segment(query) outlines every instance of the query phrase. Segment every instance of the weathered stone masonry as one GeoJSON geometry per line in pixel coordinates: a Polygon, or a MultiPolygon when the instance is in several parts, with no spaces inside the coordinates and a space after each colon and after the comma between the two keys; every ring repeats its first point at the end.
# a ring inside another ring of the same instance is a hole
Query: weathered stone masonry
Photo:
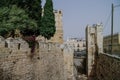
{"type": "Polygon", "coordinates": [[[88,80],[120,80],[120,57],[114,56],[115,55],[105,54],[103,52],[103,37],[102,32],[103,28],[102,30],[102,25],[93,25],[93,27],[91,27],[87,26],[86,30],[87,36],[86,34],[87,48],[87,72],[88,80]]]}
{"type": "MultiPolygon", "coordinates": [[[[63,80],[65,79],[64,74],[64,64],[63,53],[61,49],[58,47],[60,46],[59,44],[47,43],[40,43],[39,41],[39,47],[34,54],[34,55],[31,59],[30,55],[31,53],[29,48],[25,50],[21,48],[20,49],[6,48],[4,46],[0,47],[0,80],[63,80]]],[[[12,45],[13,47],[17,46],[15,47],[19,46],[15,43],[17,45],[12,45]]],[[[9,47],[9,44],[8,45],[9,47]]]]}
{"type": "Polygon", "coordinates": [[[97,80],[120,80],[120,57],[117,57],[113,55],[105,54],[99,54],[99,56],[97,60],[97,67],[96,74],[97,80]]]}
{"type": "Polygon", "coordinates": [[[87,61],[86,59],[87,63],[86,61],[87,65],[86,63],[87,66],[86,67],[88,79],[90,77],[94,77],[95,75],[96,70],[95,72],[96,68],[96,59],[99,53],[103,53],[103,35],[102,34],[103,28],[102,24],[94,24],[92,27],[88,26],[86,28],[86,48],[87,46],[86,50],[87,56],[87,61]]]}

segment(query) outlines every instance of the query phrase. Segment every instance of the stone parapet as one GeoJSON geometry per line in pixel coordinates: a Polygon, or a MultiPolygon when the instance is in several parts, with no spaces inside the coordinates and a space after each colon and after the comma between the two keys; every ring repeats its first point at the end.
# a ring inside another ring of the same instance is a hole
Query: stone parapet
{"type": "Polygon", "coordinates": [[[29,49],[25,50],[27,51],[20,49],[20,50],[6,47],[0,48],[0,80],[64,80],[64,64],[63,53],[59,45],[60,44],[46,43],[40,43],[39,41],[39,45],[36,49],[35,53],[31,53],[29,49]],[[31,54],[33,54],[33,57],[30,57],[31,54]]]}
{"type": "Polygon", "coordinates": [[[97,64],[96,75],[97,80],[120,80],[120,57],[112,55],[106,54],[99,54],[99,56],[97,60],[97,64]]]}

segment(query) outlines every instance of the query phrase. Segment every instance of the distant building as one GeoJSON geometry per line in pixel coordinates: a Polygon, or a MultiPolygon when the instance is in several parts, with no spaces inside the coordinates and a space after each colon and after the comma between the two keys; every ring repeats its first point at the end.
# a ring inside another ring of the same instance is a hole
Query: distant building
{"type": "MultiPolygon", "coordinates": [[[[113,35],[113,43],[112,48],[113,54],[119,54],[120,56],[120,33],[117,33],[113,35]]],[[[107,35],[109,36],[105,36],[103,39],[103,45],[104,51],[105,53],[109,53],[111,50],[111,35],[107,35]]]]}
{"type": "MultiPolygon", "coordinates": [[[[66,39],[68,40],[64,42],[64,45],[66,45],[72,49],[73,51],[72,55],[73,54],[72,58],[73,57],[74,70],[74,74],[77,79],[78,75],[83,74],[85,74],[86,70],[85,72],[85,66],[84,68],[86,61],[85,63],[86,55],[86,50],[85,52],[86,48],[86,41],[84,39],[74,38],[68,38],[70,39],[66,39]]],[[[71,54],[69,50],[69,53],[66,55],[70,56],[71,54]]],[[[70,62],[72,60],[68,60],[70,58],[65,58],[70,62]]]]}
{"type": "MultiPolygon", "coordinates": [[[[61,10],[54,10],[55,17],[55,21],[56,31],[54,35],[51,39],[46,41],[47,42],[51,42],[58,43],[62,44],[63,42],[63,30],[62,17],[63,15],[61,10]]],[[[45,38],[40,36],[36,39],[40,41],[45,41],[45,38]]],[[[43,14],[42,15],[43,17],[43,14]]]]}
{"type": "Polygon", "coordinates": [[[76,38],[69,38],[65,43],[65,44],[70,46],[73,47],[74,51],[81,51],[86,49],[86,41],[82,39],[76,38]]]}

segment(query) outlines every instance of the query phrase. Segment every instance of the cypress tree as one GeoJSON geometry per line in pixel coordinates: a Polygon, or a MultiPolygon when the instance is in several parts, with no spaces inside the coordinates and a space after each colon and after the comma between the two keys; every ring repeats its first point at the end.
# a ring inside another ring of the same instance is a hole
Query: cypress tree
{"type": "Polygon", "coordinates": [[[44,6],[44,12],[42,18],[42,26],[40,28],[40,34],[46,38],[49,39],[53,36],[54,36],[56,30],[55,25],[55,18],[53,10],[53,4],[52,0],[46,0],[46,2],[44,6]]]}

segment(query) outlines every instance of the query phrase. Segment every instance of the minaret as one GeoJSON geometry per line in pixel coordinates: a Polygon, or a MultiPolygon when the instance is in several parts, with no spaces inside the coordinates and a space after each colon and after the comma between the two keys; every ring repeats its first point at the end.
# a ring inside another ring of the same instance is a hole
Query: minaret
{"type": "Polygon", "coordinates": [[[62,24],[63,26],[62,21],[62,17],[63,15],[61,10],[54,10],[55,17],[55,21],[56,31],[54,35],[49,41],[49,42],[53,42],[62,44],[63,42],[63,28],[62,24]]]}
{"type": "MultiPolygon", "coordinates": [[[[42,41],[45,42],[43,41],[56,43],[62,44],[63,42],[63,28],[62,24],[63,26],[62,21],[62,17],[63,15],[61,10],[54,10],[55,19],[55,23],[56,31],[54,35],[51,39],[46,41],[44,37],[42,36],[38,36],[36,40],[41,41],[42,41]]],[[[45,10],[42,10],[42,14],[43,12],[45,10]]],[[[42,15],[43,17],[43,14],[42,15]]]]}

